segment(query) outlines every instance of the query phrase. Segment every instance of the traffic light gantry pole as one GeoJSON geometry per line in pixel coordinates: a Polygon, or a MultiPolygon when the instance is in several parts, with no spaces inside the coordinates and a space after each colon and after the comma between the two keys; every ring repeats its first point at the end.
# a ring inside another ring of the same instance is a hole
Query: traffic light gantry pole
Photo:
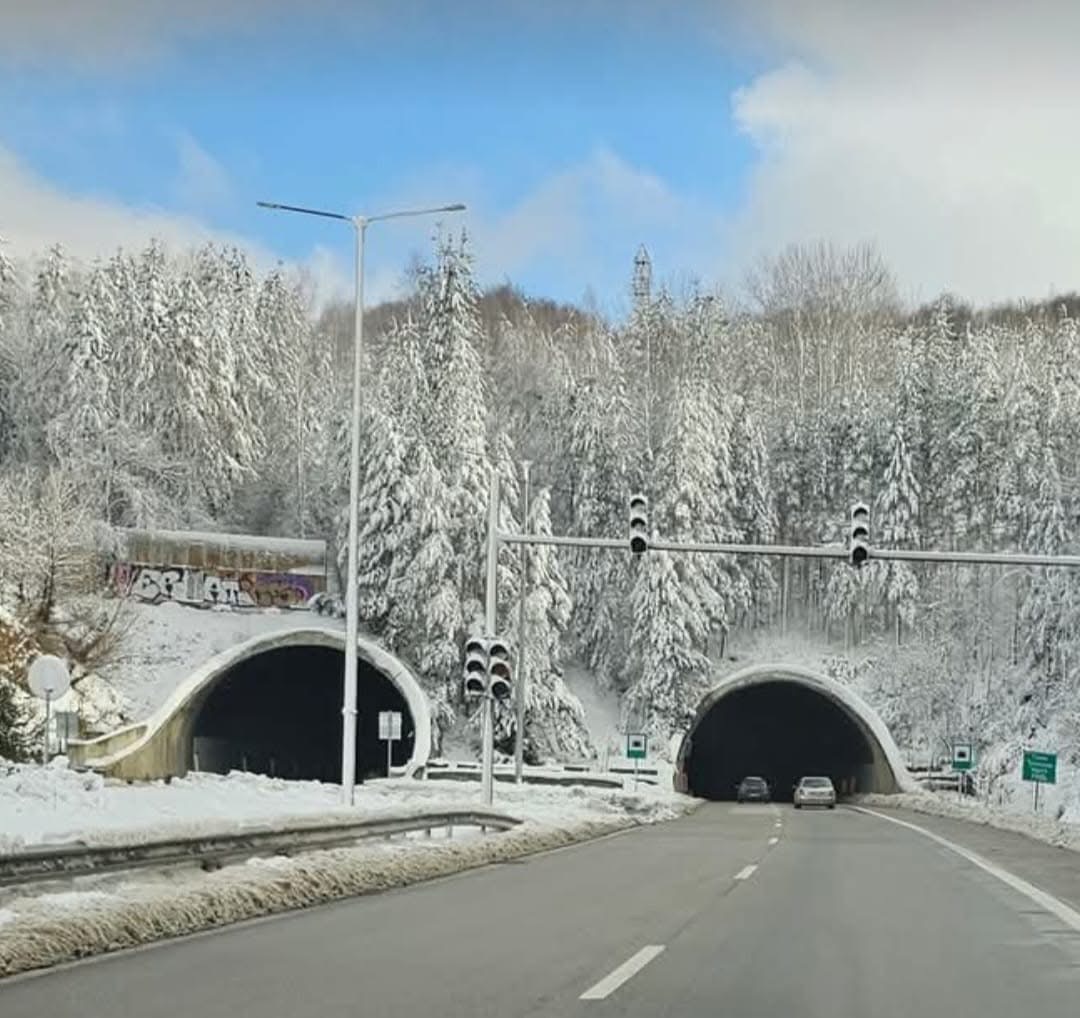
{"type": "MultiPolygon", "coordinates": [[[[487,555],[485,637],[472,637],[467,643],[464,681],[466,698],[482,698],[483,794],[486,804],[493,802],[493,701],[509,699],[512,691],[522,697],[525,690],[512,690],[509,646],[495,635],[497,623],[497,563],[500,544],[517,545],[628,550],[637,557],[651,550],[685,553],[748,555],[845,560],[856,569],[873,560],[956,564],[1080,568],[1080,555],[945,551],[873,547],[870,539],[870,507],[860,500],[850,507],[847,546],[810,546],[716,542],[669,541],[650,536],[647,497],[637,492],[629,497],[628,536],[619,538],[549,535],[504,532],[498,528],[499,480],[494,474],[491,482],[487,534],[487,555]]],[[[520,742],[524,735],[520,714],[515,738],[520,742]]],[[[515,677],[518,683],[524,682],[524,674],[515,677]]],[[[523,575],[521,596],[525,597],[523,575]]],[[[523,647],[518,661],[524,661],[523,647]]]]}

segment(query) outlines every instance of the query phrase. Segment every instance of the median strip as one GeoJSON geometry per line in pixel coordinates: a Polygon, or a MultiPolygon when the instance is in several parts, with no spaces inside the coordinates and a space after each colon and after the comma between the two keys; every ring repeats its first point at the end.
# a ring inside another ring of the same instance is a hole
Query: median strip
{"type": "Polygon", "coordinates": [[[599,1000],[607,997],[641,970],[665,949],[664,945],[650,945],[643,948],[601,980],[583,993],[579,999],[584,1000],[599,1000]]]}

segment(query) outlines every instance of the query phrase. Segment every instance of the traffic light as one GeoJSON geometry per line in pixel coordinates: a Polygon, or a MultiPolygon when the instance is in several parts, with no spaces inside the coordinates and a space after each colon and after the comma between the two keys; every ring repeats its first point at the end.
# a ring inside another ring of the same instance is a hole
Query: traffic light
{"type": "Polygon", "coordinates": [[[497,638],[489,644],[489,662],[488,669],[490,694],[497,700],[506,700],[510,697],[512,692],[509,648],[505,642],[497,638]]]}
{"type": "Polygon", "coordinates": [[[631,552],[636,555],[643,554],[648,548],[648,538],[649,534],[648,521],[648,499],[643,493],[636,493],[630,496],[629,509],[629,540],[631,552]]]}
{"type": "Polygon", "coordinates": [[[464,693],[467,698],[479,698],[489,694],[496,700],[507,700],[512,693],[510,659],[510,650],[508,644],[499,638],[473,637],[467,641],[465,649],[464,678],[464,693]]]}
{"type": "Polygon", "coordinates": [[[489,662],[489,644],[486,639],[475,637],[468,640],[465,647],[464,678],[463,676],[465,697],[476,698],[483,696],[487,689],[489,662]]]}
{"type": "Polygon", "coordinates": [[[870,534],[870,525],[869,506],[861,501],[852,505],[850,512],[849,543],[849,563],[856,568],[860,567],[869,557],[870,534]]]}

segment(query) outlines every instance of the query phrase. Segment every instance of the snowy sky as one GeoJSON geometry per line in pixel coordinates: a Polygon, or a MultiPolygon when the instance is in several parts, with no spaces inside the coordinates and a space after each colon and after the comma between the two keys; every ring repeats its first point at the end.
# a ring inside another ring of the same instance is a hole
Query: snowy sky
{"type": "MultiPolygon", "coordinates": [[[[59,239],[86,257],[159,234],[175,244],[210,236],[242,241],[264,260],[278,256],[308,264],[327,287],[347,287],[351,257],[347,228],[256,210],[256,198],[370,212],[416,203],[467,201],[482,282],[513,280],[531,292],[577,301],[589,289],[608,311],[622,307],[636,244],[648,244],[659,275],[677,286],[692,277],[731,286],[757,254],[796,240],[876,241],[910,299],[927,299],[946,289],[979,301],[1080,287],[1080,135],[1072,125],[1080,100],[1080,5],[1062,0],[877,0],[754,1],[532,0],[184,0],[0,0],[0,234],[18,254],[59,239]]],[[[383,224],[370,232],[369,285],[375,297],[391,295],[412,252],[426,250],[430,226],[422,223],[383,224]]]]}

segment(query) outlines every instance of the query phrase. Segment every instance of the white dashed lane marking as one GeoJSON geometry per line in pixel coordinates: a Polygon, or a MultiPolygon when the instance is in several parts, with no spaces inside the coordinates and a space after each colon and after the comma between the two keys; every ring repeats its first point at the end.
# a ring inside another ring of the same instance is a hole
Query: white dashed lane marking
{"type": "Polygon", "coordinates": [[[582,994],[580,1000],[599,1000],[607,997],[636,974],[665,949],[663,945],[650,945],[643,948],[582,994]]]}
{"type": "Polygon", "coordinates": [[[756,864],[750,864],[745,867],[736,875],[734,879],[739,880],[747,880],[758,868],[756,864]]]}

